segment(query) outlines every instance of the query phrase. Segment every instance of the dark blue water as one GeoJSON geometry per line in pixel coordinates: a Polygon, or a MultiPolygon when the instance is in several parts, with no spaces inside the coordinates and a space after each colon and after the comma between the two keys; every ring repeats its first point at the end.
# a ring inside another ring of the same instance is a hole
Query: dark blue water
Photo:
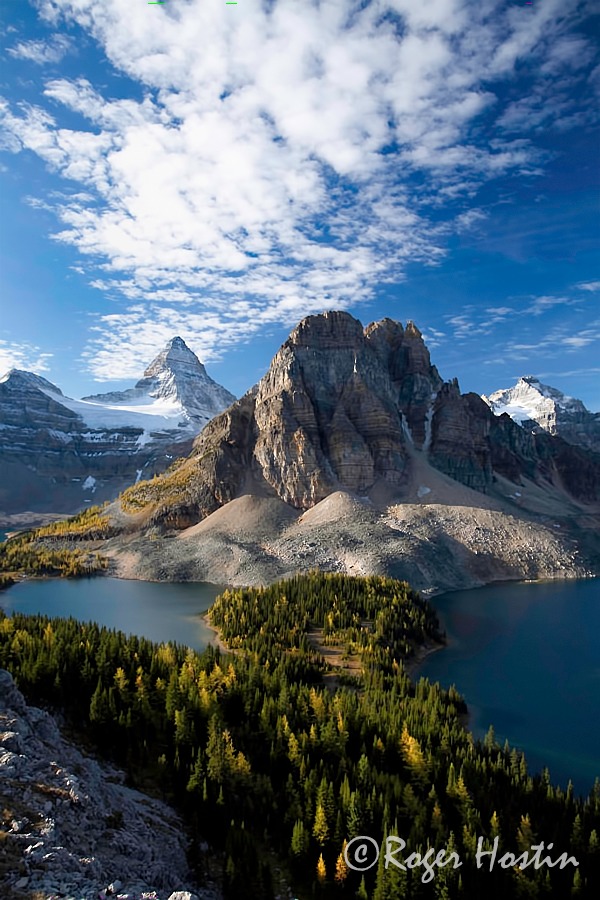
{"type": "Polygon", "coordinates": [[[102,625],[146,637],[157,642],[172,640],[199,650],[204,649],[214,638],[214,633],[204,622],[201,615],[212,603],[222,587],[204,583],[155,583],[122,580],[104,577],[71,580],[55,579],[24,581],[0,593],[0,606],[9,614],[15,611],[26,613],[41,613],[56,617],[72,617],[85,621],[92,620],[102,625]]]}
{"type": "MultiPolygon", "coordinates": [[[[587,793],[600,769],[600,580],[525,585],[516,583],[444,595],[433,600],[449,636],[449,646],[427,658],[417,673],[448,686],[453,682],[468,701],[472,731],[481,738],[493,723],[498,741],[505,739],[525,752],[531,772],[548,765],[553,782],[565,785],[571,777],[577,792],[587,793]]],[[[201,650],[215,637],[200,617],[222,588],[208,584],[160,584],[100,577],[91,579],[26,581],[0,593],[0,606],[8,612],[43,613],[52,616],[71,616],[144,636],[155,641],[173,640],[201,650]]]]}
{"type": "Polygon", "coordinates": [[[433,600],[449,638],[449,646],[427,658],[417,672],[447,687],[453,682],[466,699],[470,714],[469,725],[477,737],[483,737],[490,724],[494,725],[497,739],[503,743],[505,739],[524,751],[531,771],[536,772],[547,764],[553,781],[564,785],[571,778],[577,792],[587,794],[600,770],[600,579],[584,581],[501,585],[443,595],[433,600]]]}

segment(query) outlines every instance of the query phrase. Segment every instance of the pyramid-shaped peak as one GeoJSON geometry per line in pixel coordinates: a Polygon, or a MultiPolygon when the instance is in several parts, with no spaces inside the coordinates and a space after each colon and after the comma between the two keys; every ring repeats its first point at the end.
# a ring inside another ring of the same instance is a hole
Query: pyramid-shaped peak
{"type": "Polygon", "coordinates": [[[190,349],[183,339],[179,336],[175,336],[169,340],[163,349],[162,353],[165,353],[169,359],[181,358],[186,359],[192,359],[201,364],[195,353],[190,349]]]}
{"type": "Polygon", "coordinates": [[[162,350],[153,360],[144,373],[145,378],[156,376],[165,371],[184,372],[191,374],[200,372],[205,373],[204,367],[196,355],[179,335],[169,340],[162,350]]]}
{"type": "Polygon", "coordinates": [[[166,350],[173,349],[181,349],[186,350],[191,353],[192,352],[187,345],[183,339],[179,336],[175,336],[168,341],[165,347],[166,350]]]}
{"type": "Polygon", "coordinates": [[[235,397],[223,387],[215,382],[207,373],[203,364],[180,336],[174,336],[168,341],[146,369],[142,378],[130,389],[85,397],[84,400],[104,404],[132,405],[147,404],[150,397],[152,401],[165,402],[173,407],[180,407],[182,415],[188,420],[192,419],[204,423],[235,401],[235,397]]]}

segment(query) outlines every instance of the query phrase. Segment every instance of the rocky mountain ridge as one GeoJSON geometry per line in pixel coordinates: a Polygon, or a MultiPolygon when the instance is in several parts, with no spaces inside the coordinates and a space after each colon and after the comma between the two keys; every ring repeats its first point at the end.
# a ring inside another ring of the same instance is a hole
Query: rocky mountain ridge
{"type": "Polygon", "coordinates": [[[562,438],[569,443],[600,452],[600,413],[591,413],[580,400],[567,396],[557,389],[542,383],[534,376],[522,376],[513,387],[496,391],[488,396],[482,394],[482,399],[487,403],[496,415],[507,414],[526,430],[535,433],[545,432],[562,438]]]}
{"type": "Polygon", "coordinates": [[[222,900],[216,887],[197,888],[186,861],[188,839],[182,822],[172,808],[125,785],[125,773],[86,755],[62,737],[54,720],[47,712],[27,705],[9,673],[0,669],[0,792],[2,796],[3,840],[0,846],[0,895],[8,900],[43,897],[47,900],[94,900],[117,895],[125,900],[222,900]]]}
{"type": "Polygon", "coordinates": [[[484,493],[491,489],[497,474],[516,482],[522,475],[561,490],[582,503],[600,500],[600,461],[572,447],[572,466],[567,458],[571,450],[559,439],[527,434],[506,415],[497,417],[477,394],[461,394],[457,381],[443,382],[415,325],[384,320],[365,327],[347,313],[333,312],[304,319],[275,356],[267,373],[251,391],[210,423],[195,442],[191,456],[175,471],[150,484],[143,482],[127,491],[126,504],[151,511],[152,522],[179,527],[197,522],[239,494],[248,479],[297,509],[308,509],[338,489],[365,496],[383,489],[392,495],[407,483],[412,451],[424,453],[429,464],[462,484],[484,493]]]}
{"type": "Polygon", "coordinates": [[[125,487],[137,479],[162,472],[178,457],[190,452],[193,438],[210,419],[233,401],[233,396],[209,377],[204,367],[180,337],[171,340],[146,370],[142,379],[129,391],[108,393],[77,400],[66,397],[56,385],[33,373],[12,369],[0,379],[0,453],[3,463],[0,473],[0,516],[8,517],[28,510],[37,513],[78,511],[87,503],[112,499],[125,487]]]}
{"type": "Polygon", "coordinates": [[[386,320],[364,327],[348,313],[331,312],[303,319],[277,353],[267,373],[251,391],[210,422],[194,443],[192,454],[168,474],[130,487],[108,513],[123,535],[108,545],[118,571],[141,577],[244,582],[266,580],[316,565],[340,571],[391,573],[422,589],[468,586],[497,578],[590,574],[597,569],[599,556],[600,458],[548,434],[528,434],[507,415],[495,416],[478,394],[461,394],[457,381],[443,382],[415,325],[386,320]],[[338,511],[352,507],[356,518],[338,511]],[[178,541],[159,540],[178,533],[178,541]]]}

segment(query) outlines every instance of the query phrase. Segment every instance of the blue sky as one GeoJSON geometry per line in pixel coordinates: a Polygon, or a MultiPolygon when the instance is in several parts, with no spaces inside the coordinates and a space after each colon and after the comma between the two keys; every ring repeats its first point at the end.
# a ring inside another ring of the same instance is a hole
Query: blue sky
{"type": "Polygon", "coordinates": [[[170,336],[180,334],[205,362],[211,375],[239,396],[260,377],[290,328],[306,314],[344,307],[366,323],[387,316],[420,326],[443,378],[458,377],[463,391],[489,392],[510,385],[520,374],[534,374],[600,410],[600,301],[599,205],[600,16],[593,0],[467,0],[322,0],[238,0],[171,0],[149,7],[145,0],[0,0],[0,275],[1,279],[0,370],[15,366],[43,373],[72,397],[131,383],[170,336]]]}

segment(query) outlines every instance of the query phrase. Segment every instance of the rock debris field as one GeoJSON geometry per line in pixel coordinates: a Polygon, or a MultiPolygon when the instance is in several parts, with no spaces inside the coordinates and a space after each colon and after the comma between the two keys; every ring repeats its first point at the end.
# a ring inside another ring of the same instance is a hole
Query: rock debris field
{"type": "Polygon", "coordinates": [[[55,720],[43,710],[28,706],[7,670],[0,670],[0,808],[3,817],[0,826],[0,897],[6,900],[103,900],[114,897],[129,900],[222,900],[216,886],[197,888],[186,861],[187,838],[183,823],[171,807],[125,786],[125,774],[114,767],[90,758],[61,736],[55,720]]]}

